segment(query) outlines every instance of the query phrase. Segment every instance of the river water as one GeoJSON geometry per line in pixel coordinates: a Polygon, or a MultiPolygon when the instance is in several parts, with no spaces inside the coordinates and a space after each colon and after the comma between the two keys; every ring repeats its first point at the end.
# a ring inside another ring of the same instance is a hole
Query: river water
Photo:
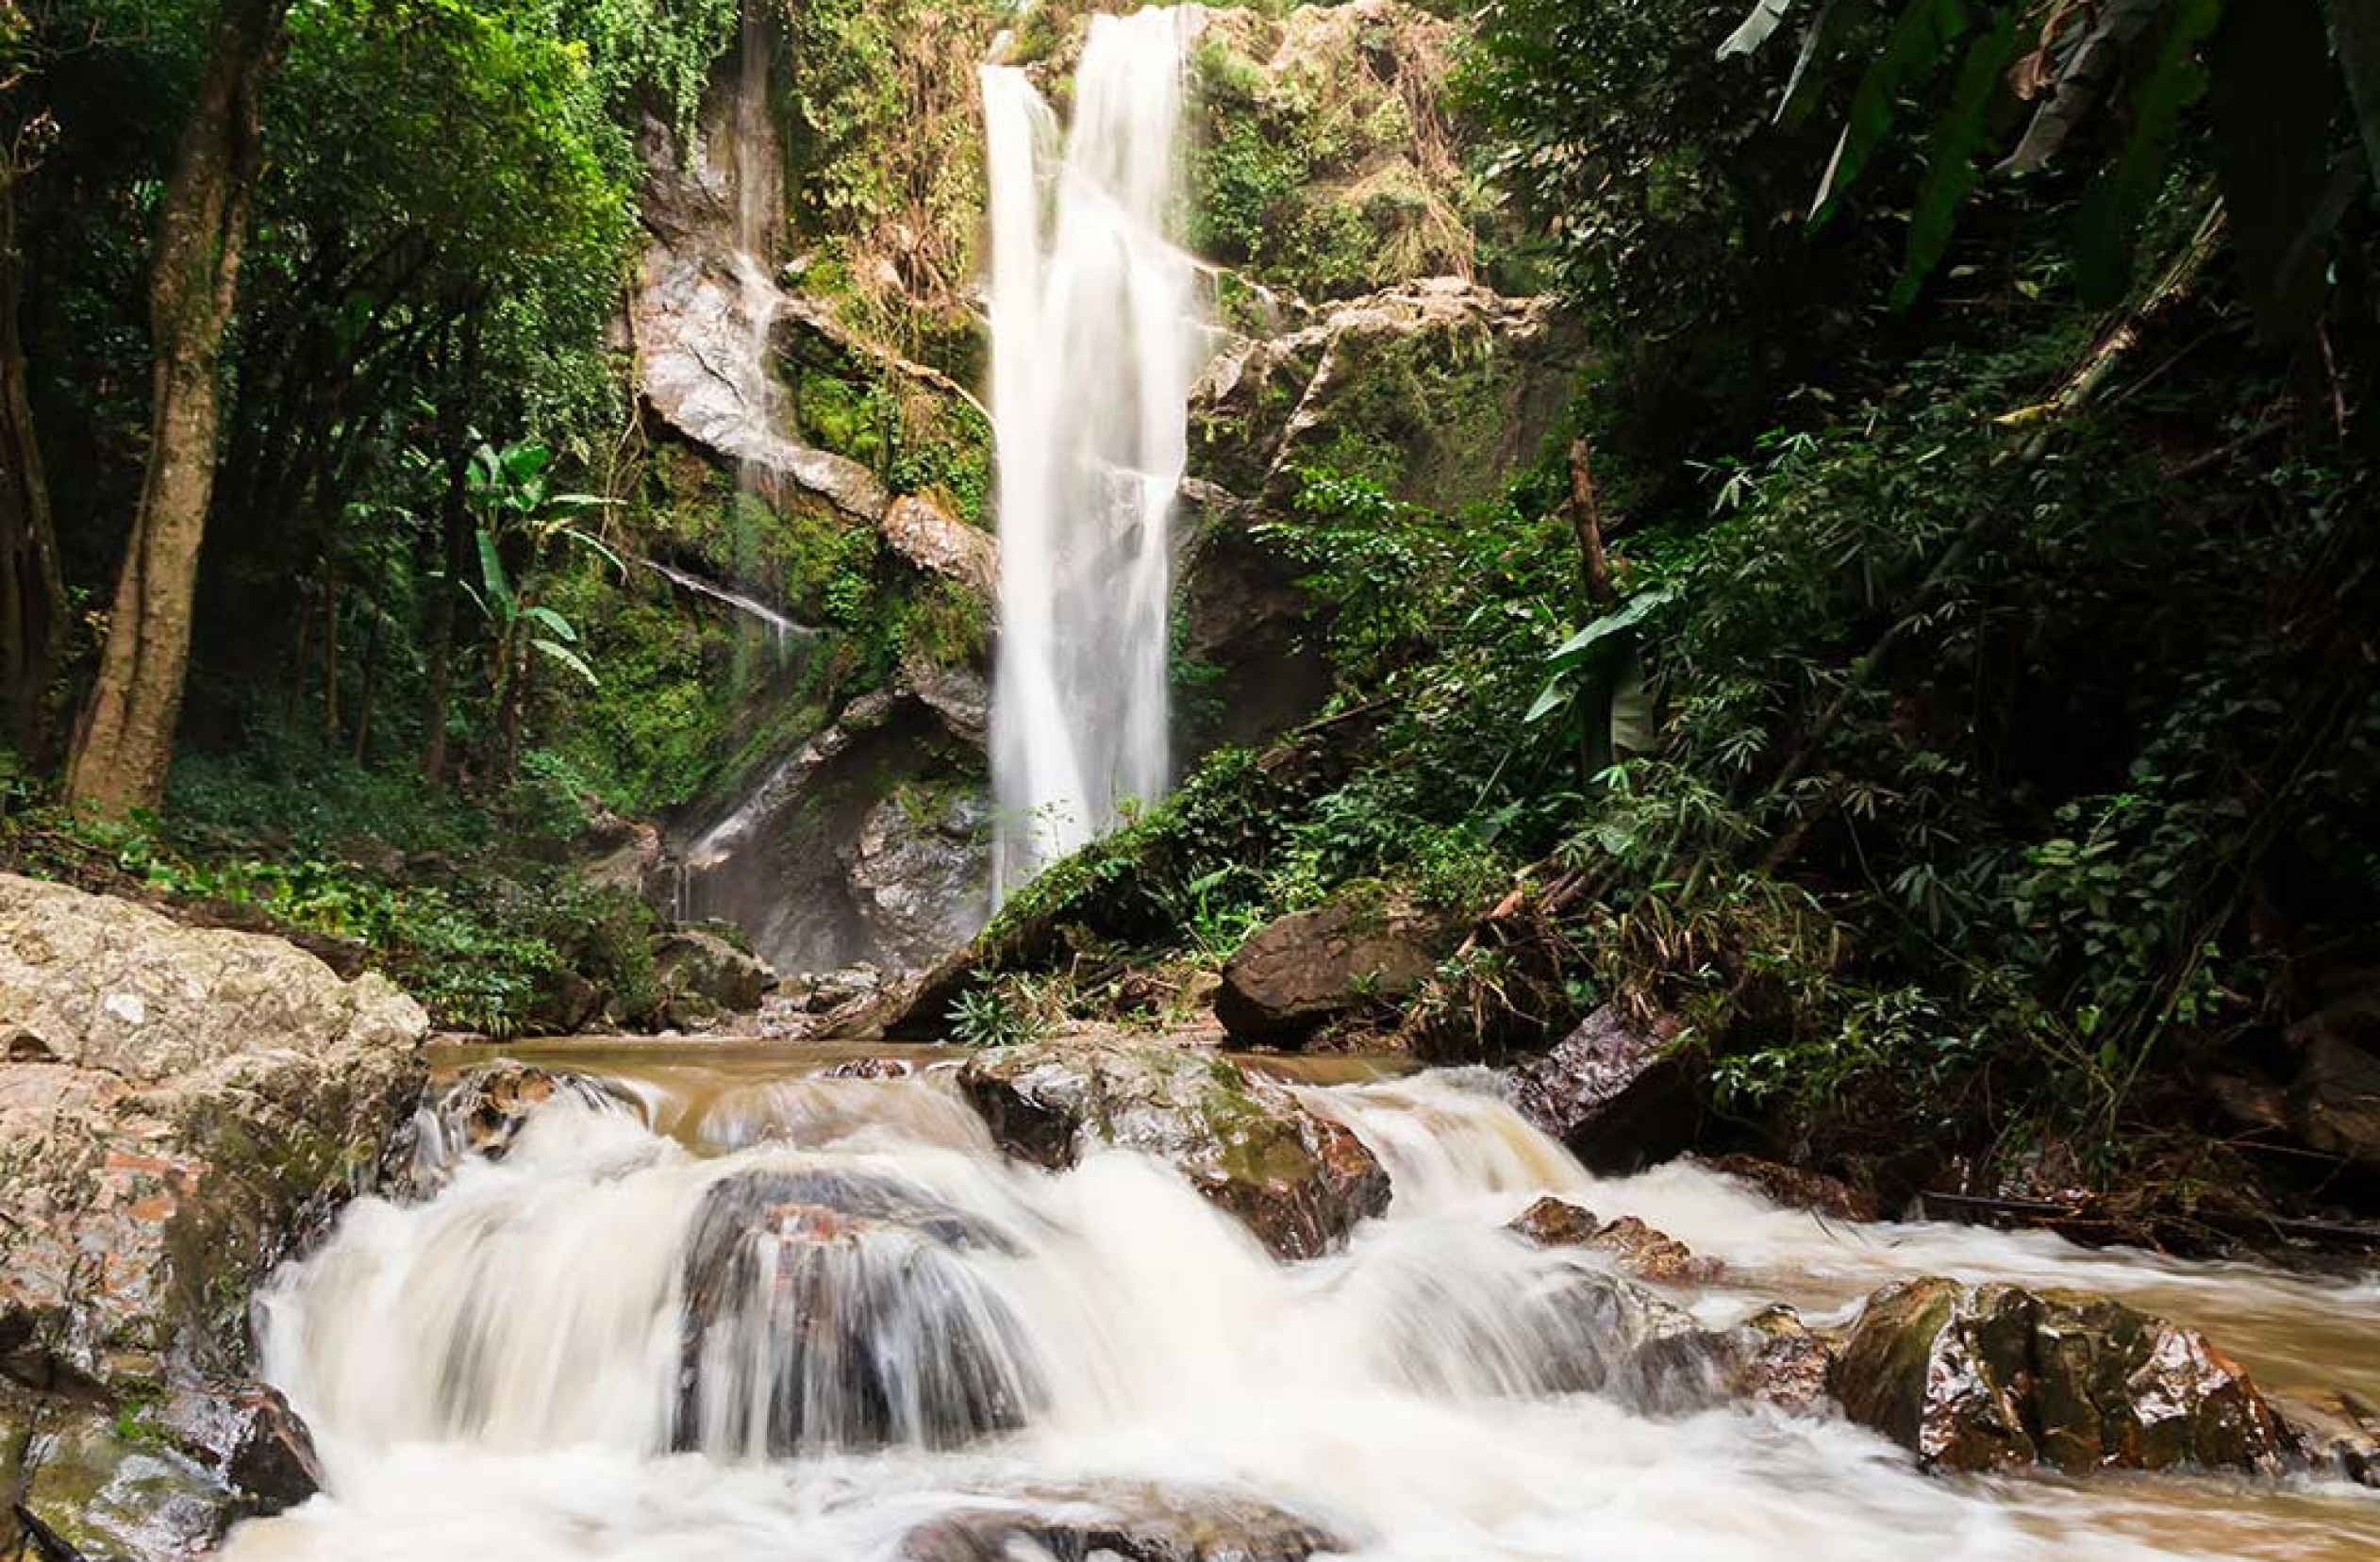
{"type": "Polygon", "coordinates": [[[1887,1278],[1927,1271],[2093,1287],[2201,1324],[2273,1383],[2380,1388],[2380,1287],[2080,1250],[2057,1239],[1932,1225],[1848,1226],[1773,1207],[1731,1180],[1683,1166],[1625,1179],[1595,1178],[1468,1076],[1304,1077],[1308,1103],[1353,1124],[1392,1174],[1392,1205],[1336,1256],[1285,1265],[1157,1161],[1108,1152],[1056,1174],[1005,1161],[932,1053],[909,1055],[906,1078],[851,1078],[853,1054],[783,1047],[766,1053],[638,1049],[574,1059],[608,1084],[541,1107],[500,1164],[467,1159],[427,1203],[354,1205],[326,1247],[268,1295],[264,1366],[318,1431],[331,1494],[233,1535],[232,1562],[892,1562],[921,1527],[950,1512],[1087,1504],[1186,1512],[1286,1508],[1356,1558],[1406,1562],[1648,1559],[2368,1558],[2380,1555],[2380,1495],[2332,1483],[2188,1476],[1975,1480],[1922,1476],[1899,1450],[1846,1423],[1745,1407],[1653,1416],[1616,1395],[1549,1388],[1549,1359],[1582,1349],[1545,1302],[1587,1255],[1533,1250],[1498,1228],[1541,1191],[1644,1219],[1731,1266],[1728,1284],[1674,1297],[1712,1322],[1781,1297],[1833,1319],[1887,1278]],[[689,1253],[736,1188],[820,1185],[898,1204],[908,1225],[857,1221],[793,1271],[690,1277],[689,1253]],[[734,1303],[743,1288],[803,1300],[798,1321],[734,1303]],[[681,1326],[691,1308],[712,1322],[696,1350],[681,1326]]]}

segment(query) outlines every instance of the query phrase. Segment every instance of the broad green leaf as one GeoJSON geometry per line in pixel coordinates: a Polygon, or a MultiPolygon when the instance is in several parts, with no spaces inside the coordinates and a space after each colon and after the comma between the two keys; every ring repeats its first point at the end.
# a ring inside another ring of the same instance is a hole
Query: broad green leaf
{"type": "Polygon", "coordinates": [[[1652,752],[1656,740],[1656,716],[1639,649],[1631,644],[1624,653],[1612,679],[1609,719],[1609,749],[1614,758],[1652,752]]]}
{"type": "Polygon", "coordinates": [[[1780,25],[1789,11],[1793,0],[1756,0],[1754,8],[1744,21],[1719,47],[1718,56],[1722,59],[1749,55],[1762,47],[1780,25]]]}
{"type": "Polygon", "coordinates": [[[1550,680],[1523,717],[1524,724],[1535,724],[1567,706],[1575,695],[1575,686],[1566,674],[1557,674],[1550,680]]]}
{"type": "Polygon", "coordinates": [[[1645,618],[1673,599],[1674,592],[1666,589],[1656,589],[1638,593],[1620,608],[1586,625],[1562,643],[1547,659],[1547,667],[1557,670],[1574,668],[1587,660],[1601,643],[1641,623],[1645,618]]]}
{"type": "Polygon", "coordinates": [[[1823,74],[1811,70],[1821,55],[1838,47],[1865,23],[1876,0],[1826,0],[1803,36],[1801,47],[1776,109],[1773,123],[1791,133],[1799,131],[1819,101],[1823,74]]]}
{"type": "Polygon", "coordinates": [[[524,616],[543,626],[554,638],[566,644],[576,644],[580,637],[566,618],[551,607],[541,605],[526,608],[524,616]]]}
{"type": "Polygon", "coordinates": [[[532,640],[535,649],[572,671],[591,687],[599,687],[599,681],[592,670],[578,654],[555,640],[541,638],[532,640]]]}
{"type": "Polygon", "coordinates": [[[1968,0],[1912,0],[1857,85],[1849,115],[1812,206],[1810,220],[1820,225],[1831,218],[1839,194],[1851,188],[1891,129],[1904,93],[1934,71],[1972,25],[1968,0]]]}
{"type": "Polygon", "coordinates": [[[2221,20],[2223,0],[2173,0],[2173,13],[2150,66],[2129,94],[2133,130],[2115,164],[2095,176],[2085,197],[2078,280],[2085,302],[2103,307],[2120,300],[2128,283],[2140,227],[2165,183],[2173,139],[2185,111],[2205,93],[2208,75],[2197,54],[2221,20]]]}
{"type": "Polygon", "coordinates": [[[1963,63],[1952,102],[1928,141],[1928,173],[1913,211],[1904,268],[1891,295],[1892,308],[1908,308],[1947,251],[1960,213],[1982,177],[1978,158],[1986,148],[1992,110],[2003,97],[2006,75],[2021,52],[2018,11],[2004,10],[1991,29],[1977,39],[1963,63]]]}
{"type": "Polygon", "coordinates": [[[499,609],[501,617],[508,620],[515,614],[516,603],[512,589],[501,558],[497,539],[491,532],[482,529],[476,537],[484,588],[489,601],[499,609]]]}

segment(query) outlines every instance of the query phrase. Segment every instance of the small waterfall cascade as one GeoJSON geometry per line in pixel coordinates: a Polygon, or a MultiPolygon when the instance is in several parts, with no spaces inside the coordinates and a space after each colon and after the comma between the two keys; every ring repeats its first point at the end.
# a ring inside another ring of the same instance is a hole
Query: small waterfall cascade
{"type": "Polygon", "coordinates": [[[2215,1327],[2268,1361],[2288,1359],[2325,1326],[2329,1380],[2362,1391],[2380,1290],[1960,1227],[1827,1225],[1693,1165],[1598,1179],[1463,1074],[1296,1088],[1305,1104],[1348,1126],[1390,1172],[1390,1205],[1329,1257],[1279,1263],[1173,1168],[1118,1150],[1055,1172],[1005,1158],[947,1067],[865,1065],[825,1050],[761,1069],[748,1053],[656,1057],[558,1091],[499,1142],[439,1136],[430,1197],[355,1205],[327,1242],[262,1298],[262,1367],[314,1429],[330,1496],[232,1535],[225,1562],[408,1562],[463,1555],[527,1562],[700,1562],[728,1554],[860,1562],[996,1554],[931,1543],[952,1516],[1192,1504],[1193,1514],[1291,1513],[1364,1562],[1591,1562],[1651,1554],[1736,1562],[1906,1562],[1913,1534],[1944,1555],[1997,1562],[2171,1562],[2219,1555],[2368,1556],[2380,1533],[2368,1495],[2187,1481],[2156,1488],[2022,1482],[2018,1494],[1930,1477],[1847,1421],[1734,1407],[1680,1414],[1630,1365],[1649,1339],[1673,1350],[1681,1322],[1578,1249],[1536,1249],[1500,1227],[1541,1193],[1650,1220],[1729,1265],[1733,1280],[1672,1298],[1721,1326],[1783,1294],[1822,1321],[1885,1279],[1927,1272],[2092,1287],[2215,1327]]]}
{"type": "Polygon", "coordinates": [[[1002,558],[991,765],[1002,819],[994,859],[995,900],[1114,826],[1133,804],[1155,801],[1168,785],[1169,525],[1187,455],[1187,406],[1194,376],[1194,265],[1165,231],[1178,203],[1186,38],[1200,13],[1190,6],[1093,18],[1074,86],[1073,122],[1065,131],[1020,70],[993,65],[981,73],[990,184],[992,393],[1002,558]]]}

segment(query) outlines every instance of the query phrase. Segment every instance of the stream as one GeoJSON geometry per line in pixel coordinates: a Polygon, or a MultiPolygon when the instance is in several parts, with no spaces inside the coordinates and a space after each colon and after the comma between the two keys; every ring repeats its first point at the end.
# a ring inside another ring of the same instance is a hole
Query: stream
{"type": "Polygon", "coordinates": [[[1847,1225],[1773,1206],[1732,1180],[1680,1163],[1629,1178],[1594,1177],[1488,1091],[1485,1074],[1395,1072],[1366,1062],[1280,1060],[1307,1105],[1352,1126],[1391,1174],[1392,1202],[1337,1255],[1282,1264],[1159,1161],[1109,1151],[1057,1173],[1006,1160],[953,1083],[944,1053],[907,1052],[906,1077],[872,1077],[888,1050],[678,1046],[509,1053],[604,1081],[538,1108],[501,1162],[465,1158],[425,1203],[354,1205],[325,1246],[264,1298],[264,1367],[316,1430],[330,1494],[233,1534],[230,1562],[649,1561],[744,1556],[823,1562],[979,1555],[920,1542],[949,1515],[1086,1509],[1174,1514],[1182,1535],[1244,1514],[1291,1515],[1340,1554],[1381,1562],[1795,1558],[2368,1558],[2380,1554],[2380,1494],[2327,1481],[2187,1476],[1939,1478],[1920,1474],[1903,1451],[1846,1422],[1747,1406],[1656,1416],[1621,1394],[1550,1387],[1556,1356],[1595,1347],[1547,1299],[1591,1255],[1532,1248],[1499,1227],[1541,1192],[1645,1219],[1729,1267],[1725,1284],[1669,1292],[1706,1322],[1731,1321],[1778,1298],[1836,1322],[1884,1280],[1926,1272],[2092,1288],[2205,1328],[2272,1385],[2380,1390],[2380,1287],[2077,1248],[2057,1238],[1932,1224],[1847,1225]],[[834,1188],[853,1219],[812,1248],[718,1239],[717,1221],[768,1212],[784,1188],[834,1188]]]}

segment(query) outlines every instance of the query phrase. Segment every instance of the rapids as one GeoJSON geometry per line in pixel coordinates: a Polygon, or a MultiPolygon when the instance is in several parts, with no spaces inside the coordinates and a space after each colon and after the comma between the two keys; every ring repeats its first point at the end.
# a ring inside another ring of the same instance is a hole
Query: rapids
{"type": "Polygon", "coordinates": [[[1547,1559],[2369,1557],[2380,1554],[2380,1499],[2354,1487],[2199,1477],[1948,1480],[1921,1476],[1899,1450],[1847,1423],[1738,1407],[1671,1417],[1569,1386],[1559,1364],[1597,1346],[1556,1301],[1589,1255],[1533,1250],[1498,1227],[1541,1191],[1648,1220],[1732,1266],[1730,1285],[1677,1299],[1720,1321],[1780,1295],[1834,1317],[1887,1277],[1925,1271],[2103,1288],[2202,1324],[2273,1380],[2371,1385],[2380,1288],[2077,1249],[2061,1241],[1931,1225],[1842,1226],[1774,1207],[1724,1178],[1682,1165],[1626,1179],[1594,1178],[1465,1074],[1303,1083],[1307,1102],[1352,1125],[1392,1174],[1392,1204],[1337,1256],[1282,1265],[1162,1163],[1113,1151],[1057,1174],[1004,1161],[929,1051],[906,1055],[901,1077],[861,1077],[847,1055],[780,1048],[766,1056],[654,1049],[600,1057],[606,1088],[563,1091],[532,1117],[502,1161],[465,1160],[428,1203],[355,1205],[325,1246],[263,1300],[265,1370],[314,1425],[330,1494],[233,1535],[231,1562],[671,1562],[748,1556],[807,1562],[891,1562],[919,1527],[950,1511],[1162,1488],[1173,1502],[1275,1504],[1378,1562],[1542,1562],[1547,1559]],[[803,1201],[833,1188],[833,1231],[803,1201]],[[704,1257],[724,1220],[725,1261],[704,1257]]]}

